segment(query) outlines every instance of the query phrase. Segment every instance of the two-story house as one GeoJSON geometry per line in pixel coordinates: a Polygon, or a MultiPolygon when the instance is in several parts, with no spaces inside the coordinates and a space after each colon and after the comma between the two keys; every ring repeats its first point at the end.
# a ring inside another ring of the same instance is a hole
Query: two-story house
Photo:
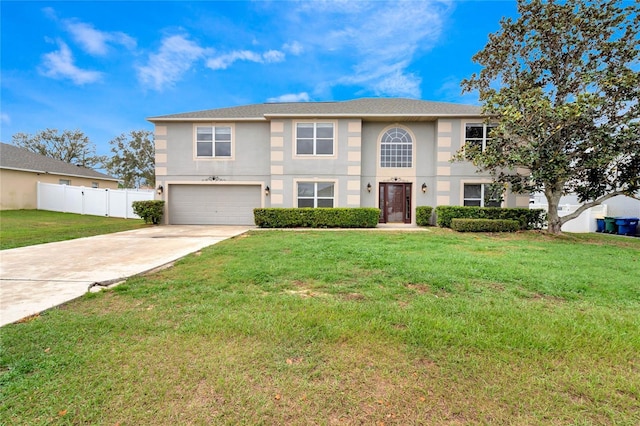
{"type": "Polygon", "coordinates": [[[169,224],[253,224],[253,209],[257,207],[376,207],[381,209],[380,222],[415,223],[415,206],[458,205],[528,207],[529,197],[516,195],[507,191],[497,194],[489,176],[476,173],[476,168],[469,162],[449,162],[453,155],[466,144],[482,146],[487,142],[488,128],[478,106],[393,98],[367,98],[337,102],[267,103],[153,117],[147,119],[155,124],[156,176],[159,196],[166,201],[165,222],[169,224]]]}

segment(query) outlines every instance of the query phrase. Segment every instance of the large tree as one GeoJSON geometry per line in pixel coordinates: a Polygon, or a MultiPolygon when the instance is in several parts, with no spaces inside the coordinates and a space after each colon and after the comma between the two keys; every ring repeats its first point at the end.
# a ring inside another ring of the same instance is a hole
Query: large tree
{"type": "Polygon", "coordinates": [[[562,224],[578,216],[587,209],[620,194],[637,197],[640,186],[640,14],[638,1],[596,0],[591,1],[577,0],[518,0],[517,8],[520,16],[515,21],[509,18],[501,20],[501,30],[490,35],[487,45],[472,58],[482,66],[481,71],[462,82],[463,91],[478,91],[485,113],[498,123],[484,152],[470,150],[457,158],[471,158],[480,171],[489,171],[497,182],[509,183],[516,193],[543,192],[548,202],[548,231],[560,234],[562,224]],[[561,195],[577,194],[581,206],[573,213],[559,218],[558,206],[561,195]]]}
{"type": "Polygon", "coordinates": [[[60,134],[57,129],[51,129],[47,128],[34,134],[21,133],[17,133],[12,136],[12,141],[14,145],[21,147],[38,154],[85,167],[92,168],[100,164],[104,161],[105,157],[96,155],[96,150],[95,146],[83,132],[79,130],[65,130],[60,134]]]}
{"type": "Polygon", "coordinates": [[[114,156],[105,162],[105,167],[109,173],[123,180],[123,185],[127,188],[138,188],[142,186],[155,187],[155,153],[152,132],[144,130],[135,130],[127,134],[122,134],[109,142],[114,156]]]}

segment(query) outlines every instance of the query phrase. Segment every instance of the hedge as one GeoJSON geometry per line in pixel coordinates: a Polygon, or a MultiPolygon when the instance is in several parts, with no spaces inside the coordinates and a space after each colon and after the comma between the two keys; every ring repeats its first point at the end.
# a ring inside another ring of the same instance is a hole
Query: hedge
{"type": "Polygon", "coordinates": [[[160,200],[145,200],[143,201],[136,201],[132,202],[132,206],[134,213],[142,218],[147,223],[159,224],[161,219],[163,215],[164,205],[164,201],[160,200]]]}
{"type": "Polygon", "coordinates": [[[376,208],[255,208],[254,215],[255,224],[262,228],[293,228],[297,227],[318,228],[373,228],[377,226],[379,220],[380,210],[376,208]]]}
{"type": "Polygon", "coordinates": [[[436,222],[438,226],[450,228],[452,219],[457,218],[480,219],[506,219],[519,221],[520,230],[536,229],[540,229],[545,225],[546,217],[546,212],[542,209],[514,208],[480,207],[461,206],[437,206],[435,210],[437,219],[436,222]]]}
{"type": "Polygon", "coordinates": [[[520,224],[518,220],[502,219],[473,219],[453,218],[451,222],[451,229],[460,232],[514,232],[520,229],[520,224]]]}
{"type": "Polygon", "coordinates": [[[416,224],[419,226],[427,226],[431,225],[431,217],[433,209],[431,206],[416,206],[416,224]]]}

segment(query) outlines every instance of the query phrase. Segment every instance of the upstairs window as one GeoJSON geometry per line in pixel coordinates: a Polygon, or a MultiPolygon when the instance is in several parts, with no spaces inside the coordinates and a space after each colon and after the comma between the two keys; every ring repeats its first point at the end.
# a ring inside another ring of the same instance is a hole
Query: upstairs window
{"type": "Polygon", "coordinates": [[[334,207],[334,183],[330,182],[299,182],[298,187],[297,202],[298,208],[316,208],[321,207],[330,208],[334,207]]]}
{"type": "Polygon", "coordinates": [[[491,130],[497,126],[495,124],[473,123],[468,123],[465,127],[465,151],[469,156],[474,152],[482,152],[486,150],[487,144],[491,139],[490,134],[491,130]]]}
{"type": "Polygon", "coordinates": [[[232,152],[231,143],[232,139],[231,128],[230,126],[198,126],[196,129],[196,157],[203,157],[214,158],[219,157],[228,158],[232,156],[232,152]]]}
{"type": "Polygon", "coordinates": [[[501,207],[502,201],[502,186],[493,184],[464,184],[464,196],[463,205],[466,206],[489,207],[501,207]]]}
{"type": "Polygon", "coordinates": [[[333,155],[334,151],[334,123],[297,123],[296,128],[296,155],[333,155]]]}
{"type": "Polygon", "coordinates": [[[407,131],[401,128],[396,127],[388,130],[384,133],[381,139],[381,167],[386,168],[408,168],[412,167],[413,142],[411,137],[407,131]]]}

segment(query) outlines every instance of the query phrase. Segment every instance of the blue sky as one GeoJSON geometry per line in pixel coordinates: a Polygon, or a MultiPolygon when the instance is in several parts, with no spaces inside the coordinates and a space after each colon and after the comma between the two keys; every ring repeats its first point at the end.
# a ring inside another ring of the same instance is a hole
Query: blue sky
{"type": "Polygon", "coordinates": [[[270,1],[201,1],[181,2],[159,1],[1,1],[1,55],[0,140],[8,143],[16,132],[34,133],[44,128],[81,129],[97,147],[98,154],[109,154],[109,140],[130,130],[153,129],[146,117],[263,102],[347,100],[362,97],[405,97],[446,102],[478,103],[475,94],[460,94],[459,81],[478,70],[470,58],[485,45],[489,33],[498,31],[500,17],[517,15],[515,1],[270,1]]]}

